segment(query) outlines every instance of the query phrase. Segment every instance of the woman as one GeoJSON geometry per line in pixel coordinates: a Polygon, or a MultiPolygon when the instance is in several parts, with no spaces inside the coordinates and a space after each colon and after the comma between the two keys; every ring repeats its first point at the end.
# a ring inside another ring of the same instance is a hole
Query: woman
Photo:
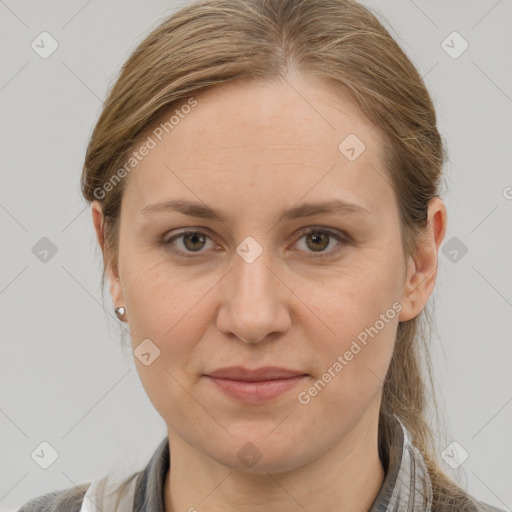
{"type": "Polygon", "coordinates": [[[226,511],[479,511],[498,510],[469,496],[442,472],[434,451],[434,435],[425,418],[428,395],[421,369],[420,322],[435,284],[439,249],[447,230],[446,206],[437,194],[445,154],[431,99],[417,70],[382,25],[366,8],[350,0],[211,0],[192,3],[163,22],[135,49],[110,92],[87,149],[81,188],[90,205],[117,316],[129,325],[136,366],[147,394],[169,430],[145,469],[120,482],[104,479],[34,499],[20,510],[226,511]]]}

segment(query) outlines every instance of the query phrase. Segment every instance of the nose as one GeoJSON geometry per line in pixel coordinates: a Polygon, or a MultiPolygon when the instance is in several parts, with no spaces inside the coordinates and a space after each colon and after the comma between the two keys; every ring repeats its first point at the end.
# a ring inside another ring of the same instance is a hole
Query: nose
{"type": "Polygon", "coordinates": [[[286,332],[290,328],[291,320],[287,303],[291,293],[276,271],[272,269],[270,251],[264,251],[256,260],[249,263],[236,253],[233,261],[234,267],[223,282],[222,295],[222,303],[218,312],[217,323],[218,329],[230,338],[234,335],[246,343],[258,344],[266,340],[275,339],[286,332]]]}

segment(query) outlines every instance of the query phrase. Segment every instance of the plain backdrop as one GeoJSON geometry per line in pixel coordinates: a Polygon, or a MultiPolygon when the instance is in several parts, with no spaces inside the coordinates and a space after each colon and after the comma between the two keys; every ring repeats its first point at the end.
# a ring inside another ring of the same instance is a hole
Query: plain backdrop
{"type": "MultiPolygon", "coordinates": [[[[58,1],[0,0],[0,83],[1,155],[0,210],[1,244],[0,288],[1,342],[0,373],[0,511],[12,511],[35,496],[97,478],[113,470],[127,475],[144,467],[167,430],[142,388],[129,350],[122,354],[122,328],[115,319],[107,289],[103,306],[100,286],[101,260],[92,225],[90,209],[80,197],[79,180],[86,145],[109,86],[134,47],[159,21],[182,5],[170,0],[58,1]],[[46,31],[59,47],[45,59],[31,45],[46,31]],[[45,470],[36,454],[41,452],[58,458],[45,470]],[[41,261],[41,246],[47,249],[47,261],[41,261]]],[[[448,145],[449,157],[442,194],[448,208],[449,226],[439,263],[438,287],[432,299],[436,313],[436,327],[431,340],[434,358],[436,383],[449,437],[439,437],[439,453],[455,440],[469,456],[456,470],[445,464],[445,470],[476,497],[507,510],[512,507],[512,335],[512,230],[511,117],[512,112],[511,33],[512,4],[511,0],[376,0],[363,3],[373,7],[421,72],[434,99],[439,118],[439,128],[448,145]]]]}

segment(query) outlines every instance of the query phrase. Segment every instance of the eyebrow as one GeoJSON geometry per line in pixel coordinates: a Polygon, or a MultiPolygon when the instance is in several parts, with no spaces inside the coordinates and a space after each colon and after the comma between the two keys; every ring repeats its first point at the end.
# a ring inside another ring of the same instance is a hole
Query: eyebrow
{"type": "MultiPolygon", "coordinates": [[[[280,212],[278,221],[287,220],[292,220],[310,216],[326,214],[351,215],[358,214],[371,215],[370,211],[360,205],[340,200],[330,200],[326,201],[313,203],[304,203],[280,212]]],[[[224,223],[229,219],[219,211],[202,203],[185,200],[172,200],[148,205],[141,210],[141,214],[145,215],[153,213],[160,213],[174,211],[190,216],[214,220],[224,223]]]]}

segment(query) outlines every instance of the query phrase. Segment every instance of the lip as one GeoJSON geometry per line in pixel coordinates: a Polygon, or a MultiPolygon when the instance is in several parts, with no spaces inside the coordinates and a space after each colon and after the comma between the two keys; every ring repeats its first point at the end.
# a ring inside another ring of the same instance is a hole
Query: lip
{"type": "Polygon", "coordinates": [[[232,397],[244,402],[253,404],[262,403],[274,399],[290,390],[304,380],[309,375],[300,371],[278,367],[264,367],[252,370],[241,367],[229,367],[216,370],[205,375],[204,376],[216,386],[219,390],[232,397]]]}
{"type": "Polygon", "coordinates": [[[251,382],[260,381],[265,381],[277,379],[285,379],[302,375],[306,375],[306,372],[279,367],[272,366],[253,369],[248,369],[241,366],[233,366],[219,369],[208,373],[207,376],[217,378],[251,382]]]}

